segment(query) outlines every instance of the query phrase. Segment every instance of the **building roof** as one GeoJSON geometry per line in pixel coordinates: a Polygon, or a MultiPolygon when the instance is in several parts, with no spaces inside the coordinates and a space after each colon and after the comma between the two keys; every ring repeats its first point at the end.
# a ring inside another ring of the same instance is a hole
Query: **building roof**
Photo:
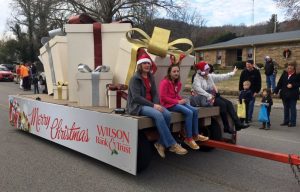
{"type": "Polygon", "coordinates": [[[223,48],[238,47],[252,46],[257,45],[275,43],[285,42],[296,41],[300,41],[300,29],[296,31],[285,32],[266,34],[262,35],[258,35],[242,37],[237,38],[224,42],[208,45],[196,48],[195,47],[195,51],[200,50],[219,49],[223,48]]]}

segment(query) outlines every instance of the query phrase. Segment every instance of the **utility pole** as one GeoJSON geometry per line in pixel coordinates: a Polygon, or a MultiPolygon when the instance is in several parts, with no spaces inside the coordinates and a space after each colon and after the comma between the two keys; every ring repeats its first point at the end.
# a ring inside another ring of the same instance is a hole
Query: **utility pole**
{"type": "Polygon", "coordinates": [[[253,0],[252,9],[252,24],[254,28],[254,0],[253,0]]]}
{"type": "MultiPolygon", "coordinates": [[[[255,3],[254,5],[254,0],[253,0],[252,7],[252,35],[254,35],[254,7],[255,3]]],[[[256,47],[254,46],[254,42],[252,42],[252,57],[255,64],[256,62],[256,47]]]]}
{"type": "Polygon", "coordinates": [[[274,14],[274,32],[272,33],[276,33],[277,31],[277,14],[274,14]]]}

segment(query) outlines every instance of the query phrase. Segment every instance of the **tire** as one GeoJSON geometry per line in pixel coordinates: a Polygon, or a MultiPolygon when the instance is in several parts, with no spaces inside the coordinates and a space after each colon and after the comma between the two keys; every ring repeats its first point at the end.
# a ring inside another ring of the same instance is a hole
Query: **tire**
{"type": "Polygon", "coordinates": [[[211,124],[209,128],[210,133],[210,137],[212,140],[221,141],[222,139],[222,130],[218,122],[215,118],[211,118],[211,124]]]}
{"type": "Polygon", "coordinates": [[[137,172],[139,173],[148,167],[151,161],[153,153],[152,145],[151,144],[147,139],[143,131],[139,131],[138,134],[138,143],[137,160],[137,172]]]}
{"type": "MultiPolygon", "coordinates": [[[[211,118],[211,125],[209,126],[203,128],[205,129],[202,129],[204,135],[209,137],[209,139],[218,141],[222,140],[222,131],[220,126],[218,122],[215,118],[211,118]]],[[[215,148],[214,147],[202,146],[201,146],[200,150],[203,151],[207,151],[205,152],[211,151],[215,148]]]]}

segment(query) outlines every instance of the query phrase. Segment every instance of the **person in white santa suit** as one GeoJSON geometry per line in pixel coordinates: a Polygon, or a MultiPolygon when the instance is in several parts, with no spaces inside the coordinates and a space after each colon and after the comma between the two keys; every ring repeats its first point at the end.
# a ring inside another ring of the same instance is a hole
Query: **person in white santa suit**
{"type": "Polygon", "coordinates": [[[196,64],[197,74],[195,75],[192,87],[196,95],[200,95],[205,96],[208,102],[209,103],[210,103],[214,106],[219,106],[220,108],[220,114],[224,127],[224,131],[230,133],[234,133],[234,130],[238,131],[245,128],[249,127],[249,125],[245,125],[241,123],[233,106],[232,102],[225,98],[221,96],[220,95],[214,81],[215,76],[209,73],[210,69],[209,64],[204,61],[202,61],[196,64]],[[230,127],[229,122],[227,118],[227,113],[233,121],[235,126],[235,130],[234,129],[233,127],[230,127]]]}

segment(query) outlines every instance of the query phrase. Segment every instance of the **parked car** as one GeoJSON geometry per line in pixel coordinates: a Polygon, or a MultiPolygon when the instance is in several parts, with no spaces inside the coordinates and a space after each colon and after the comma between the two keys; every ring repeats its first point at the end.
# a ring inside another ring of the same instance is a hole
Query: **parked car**
{"type": "Polygon", "coordinates": [[[15,64],[0,64],[0,66],[3,66],[10,70],[10,71],[15,72],[15,64]]]}
{"type": "Polygon", "coordinates": [[[14,79],[13,73],[7,68],[3,66],[0,66],[0,80],[3,81],[13,81],[14,79]]]}

